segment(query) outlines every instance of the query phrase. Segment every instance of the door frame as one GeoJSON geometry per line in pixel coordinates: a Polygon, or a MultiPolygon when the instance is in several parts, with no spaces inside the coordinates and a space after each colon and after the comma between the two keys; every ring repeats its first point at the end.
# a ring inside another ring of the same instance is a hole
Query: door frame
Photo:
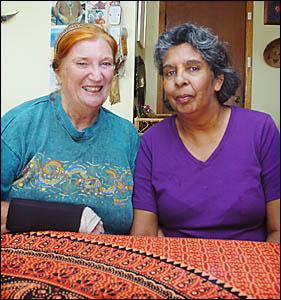
{"type": "MultiPolygon", "coordinates": [[[[253,1],[246,1],[246,20],[245,25],[246,23],[245,38],[246,38],[245,43],[245,79],[244,100],[244,107],[250,109],[251,109],[252,85],[252,56],[253,34],[253,1]]],[[[157,85],[157,113],[164,113],[163,92],[163,77],[158,74],[157,85]]],[[[166,17],[166,1],[159,1],[159,35],[165,31],[166,17]]]]}

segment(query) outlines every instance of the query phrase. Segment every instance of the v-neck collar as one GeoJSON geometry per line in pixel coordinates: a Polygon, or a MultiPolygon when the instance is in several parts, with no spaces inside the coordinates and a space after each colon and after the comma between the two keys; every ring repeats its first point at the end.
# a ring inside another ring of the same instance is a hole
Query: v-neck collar
{"type": "Polygon", "coordinates": [[[205,162],[198,159],[194,156],[191,153],[185,146],[182,140],[181,139],[176,126],[176,116],[175,114],[172,118],[172,127],[175,133],[179,149],[185,155],[195,163],[200,165],[202,166],[206,166],[210,164],[215,158],[221,150],[226,141],[227,140],[230,133],[233,121],[234,107],[228,106],[231,110],[229,120],[222,138],[217,146],[205,162]]]}
{"type": "Polygon", "coordinates": [[[84,129],[81,131],[77,130],[76,128],[71,121],[71,120],[63,108],[61,98],[61,96],[59,92],[55,92],[50,95],[50,99],[52,102],[54,106],[55,115],[60,123],[65,129],[72,139],[78,142],[80,141],[87,140],[94,136],[95,131],[100,127],[101,121],[104,117],[104,111],[102,107],[100,109],[99,114],[96,121],[89,127],[84,129]]]}

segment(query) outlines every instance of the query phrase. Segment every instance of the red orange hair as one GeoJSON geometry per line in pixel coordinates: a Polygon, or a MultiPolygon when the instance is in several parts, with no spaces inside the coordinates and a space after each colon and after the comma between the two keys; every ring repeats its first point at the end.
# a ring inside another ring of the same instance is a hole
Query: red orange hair
{"type": "Polygon", "coordinates": [[[96,40],[101,38],[107,41],[112,50],[113,57],[115,62],[117,51],[118,46],[114,38],[109,34],[99,25],[87,23],[73,23],[66,27],[60,34],[55,44],[54,51],[54,58],[52,63],[52,67],[55,72],[61,65],[63,59],[66,57],[70,50],[77,42],[85,40],[96,40]]]}

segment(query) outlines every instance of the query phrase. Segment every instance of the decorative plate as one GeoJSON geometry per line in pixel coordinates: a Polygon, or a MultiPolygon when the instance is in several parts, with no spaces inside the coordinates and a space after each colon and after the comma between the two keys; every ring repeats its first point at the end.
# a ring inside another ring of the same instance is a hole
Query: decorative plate
{"type": "Polygon", "coordinates": [[[269,43],[266,47],[263,54],[265,62],[270,66],[276,68],[280,68],[280,38],[277,38],[269,43]]]}

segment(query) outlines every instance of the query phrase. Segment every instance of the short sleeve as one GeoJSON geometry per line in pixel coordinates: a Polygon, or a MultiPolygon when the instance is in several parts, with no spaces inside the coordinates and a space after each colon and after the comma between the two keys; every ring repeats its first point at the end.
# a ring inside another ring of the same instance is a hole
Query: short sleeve
{"type": "Polygon", "coordinates": [[[264,192],[266,200],[267,201],[278,199],[280,199],[280,134],[274,122],[270,116],[268,116],[263,127],[261,136],[260,151],[260,161],[262,168],[262,173],[261,175],[264,192]]]}
{"type": "Polygon", "coordinates": [[[133,207],[136,209],[140,209],[157,213],[157,208],[155,196],[155,192],[152,183],[152,162],[151,147],[149,147],[149,142],[144,135],[141,140],[139,149],[136,161],[136,165],[134,179],[133,207]]]}
{"type": "Polygon", "coordinates": [[[5,141],[1,138],[1,200],[8,200],[8,195],[10,191],[12,183],[17,174],[20,162],[20,160],[17,154],[7,145],[5,141]]]}
{"type": "Polygon", "coordinates": [[[133,127],[131,136],[131,140],[130,161],[130,165],[132,172],[133,174],[135,170],[135,164],[138,151],[139,145],[139,136],[135,127],[133,127]]]}

